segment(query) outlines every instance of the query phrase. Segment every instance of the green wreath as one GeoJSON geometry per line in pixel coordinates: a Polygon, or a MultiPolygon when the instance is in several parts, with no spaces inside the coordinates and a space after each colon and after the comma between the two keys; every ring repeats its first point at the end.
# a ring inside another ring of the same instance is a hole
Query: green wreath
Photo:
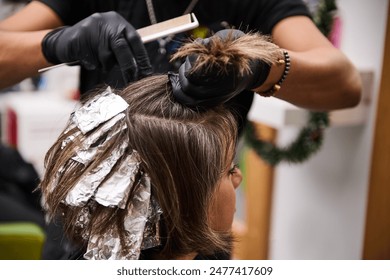
{"type": "MultiPolygon", "coordinates": [[[[325,128],[329,126],[329,115],[325,112],[309,112],[309,120],[305,127],[302,128],[298,134],[296,140],[286,147],[279,148],[270,142],[264,141],[258,138],[255,133],[255,129],[253,123],[249,121],[246,127],[245,136],[245,140],[262,159],[272,165],[276,165],[282,161],[286,161],[290,163],[300,163],[308,159],[312,155],[319,150],[323,142],[325,128]]],[[[334,13],[337,9],[335,0],[322,0],[319,4],[314,21],[323,34],[329,35],[332,27],[334,13]]]]}

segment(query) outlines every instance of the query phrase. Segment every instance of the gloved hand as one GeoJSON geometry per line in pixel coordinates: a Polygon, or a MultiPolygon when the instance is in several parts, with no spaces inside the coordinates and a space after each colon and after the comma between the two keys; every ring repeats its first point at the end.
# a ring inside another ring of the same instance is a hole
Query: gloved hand
{"type": "Polygon", "coordinates": [[[119,65],[121,72],[126,83],[151,74],[152,70],[148,55],[139,35],[132,25],[116,12],[107,12],[105,13],[96,13],[86,18],[73,26],[68,26],[56,29],[48,33],[44,38],[42,42],[42,50],[44,55],[48,61],[55,64],[79,61],[82,66],[89,70],[93,70],[99,68],[108,71],[115,65],[119,65]]]}
{"type": "MultiPolygon", "coordinates": [[[[267,79],[270,69],[270,65],[260,60],[253,60],[250,64],[251,72],[243,76],[239,75],[238,70],[233,67],[226,69],[226,71],[214,71],[212,70],[199,73],[201,71],[191,71],[198,55],[194,54],[186,57],[185,61],[180,67],[178,73],[169,73],[169,78],[173,87],[173,94],[176,100],[181,103],[190,107],[212,107],[226,102],[246,89],[254,89],[260,86],[267,79]]],[[[243,31],[226,29],[218,32],[213,35],[219,37],[223,40],[230,38],[234,40],[244,35],[243,31]]],[[[208,47],[211,38],[206,38],[200,42],[208,47]]]]}

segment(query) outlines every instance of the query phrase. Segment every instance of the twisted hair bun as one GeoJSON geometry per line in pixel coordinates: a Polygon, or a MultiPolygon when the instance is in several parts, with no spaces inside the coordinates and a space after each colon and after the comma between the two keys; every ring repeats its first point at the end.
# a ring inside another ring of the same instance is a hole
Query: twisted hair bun
{"type": "Polygon", "coordinates": [[[238,37],[236,35],[235,30],[226,30],[222,37],[215,35],[209,38],[203,40],[197,39],[184,45],[172,56],[171,61],[184,58],[189,57],[192,63],[191,74],[201,73],[205,74],[210,73],[221,73],[233,71],[243,76],[251,73],[251,61],[260,60],[270,65],[276,63],[282,55],[281,49],[278,46],[271,42],[270,37],[257,33],[248,33],[238,37]]]}

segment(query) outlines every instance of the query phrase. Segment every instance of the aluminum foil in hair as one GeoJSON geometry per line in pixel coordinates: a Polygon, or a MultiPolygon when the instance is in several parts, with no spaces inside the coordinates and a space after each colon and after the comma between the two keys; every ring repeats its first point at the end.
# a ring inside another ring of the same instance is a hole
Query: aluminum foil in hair
{"type": "Polygon", "coordinates": [[[69,117],[68,123],[65,130],[64,130],[63,134],[67,134],[68,132],[76,127],[75,120],[75,111],[77,110],[73,111],[70,115],[70,119],[69,117]]]}
{"type": "Polygon", "coordinates": [[[117,95],[112,92],[109,86],[104,92],[98,95],[75,111],[74,116],[76,125],[84,134],[90,131],[96,127],[100,124],[108,120],[122,112],[129,106],[125,100],[121,96],[117,95]]]}
{"type": "MultiPolygon", "coordinates": [[[[78,214],[77,219],[75,224],[75,228],[76,227],[80,229],[83,230],[88,227],[88,225],[90,221],[91,214],[91,210],[89,205],[85,205],[87,206],[82,207],[78,214]]],[[[87,240],[89,237],[90,236],[82,235],[83,239],[87,240]]]]}
{"type": "Polygon", "coordinates": [[[122,209],[126,208],[125,207],[132,188],[135,183],[137,175],[139,175],[139,166],[141,162],[139,154],[133,150],[133,152],[125,158],[122,162],[120,166],[112,176],[100,185],[94,197],[95,201],[104,206],[111,207],[117,206],[122,209]]]}
{"type": "Polygon", "coordinates": [[[143,235],[143,241],[141,247],[142,251],[143,250],[155,247],[161,245],[160,232],[159,225],[160,221],[160,217],[162,213],[162,210],[154,197],[154,195],[152,195],[150,205],[149,203],[148,215],[143,235]]]}
{"type": "Polygon", "coordinates": [[[72,206],[84,206],[89,199],[94,195],[97,189],[101,183],[110,172],[118,160],[124,153],[128,145],[128,141],[124,141],[120,146],[113,150],[110,156],[102,162],[96,167],[81,178],[67,195],[65,199],[65,204],[72,206]]]}
{"type": "Polygon", "coordinates": [[[122,247],[118,233],[113,229],[109,229],[107,233],[102,236],[92,236],[89,240],[87,250],[84,256],[87,259],[91,259],[95,260],[99,259],[114,260],[134,260],[139,259],[144,233],[145,227],[147,220],[149,209],[151,194],[151,188],[150,179],[145,173],[140,177],[140,182],[138,186],[134,191],[133,196],[128,206],[128,213],[125,218],[124,222],[125,234],[125,248],[122,247]]]}
{"type": "Polygon", "coordinates": [[[84,256],[85,259],[94,260],[117,260],[116,256],[120,253],[122,249],[119,238],[113,230],[109,230],[104,236],[99,237],[95,235],[89,238],[87,250],[84,256]]]}
{"type": "Polygon", "coordinates": [[[68,136],[64,141],[63,139],[61,146],[61,150],[63,150],[67,145],[75,140],[81,133],[82,132],[78,131],[73,134],[68,136]]]}
{"type": "Polygon", "coordinates": [[[99,150],[104,150],[105,144],[109,141],[116,135],[127,128],[127,126],[123,125],[119,127],[112,128],[117,122],[125,117],[126,114],[120,113],[105,123],[97,130],[87,137],[81,142],[83,142],[82,146],[76,149],[76,155],[72,159],[85,165],[87,165],[95,156],[99,150]],[[105,139],[103,136],[106,134],[105,139]],[[97,140],[99,142],[97,145],[97,140]]]}
{"type": "MultiPolygon", "coordinates": [[[[81,230],[85,229],[90,226],[93,209],[89,208],[98,204],[107,207],[117,207],[128,212],[124,220],[124,233],[120,234],[116,225],[108,229],[104,235],[83,236],[88,242],[88,247],[84,257],[88,259],[138,259],[142,249],[147,249],[160,245],[159,226],[160,216],[162,212],[157,202],[151,195],[151,188],[150,177],[140,170],[141,159],[138,152],[134,150],[122,160],[124,154],[128,147],[128,141],[123,141],[120,146],[115,148],[108,157],[92,170],[83,175],[66,197],[64,203],[70,206],[82,207],[78,216],[75,226],[81,230]],[[124,236],[125,244],[121,243],[120,236],[124,236]],[[120,158],[120,166],[115,166],[120,158]],[[132,196],[129,202],[130,192],[132,196]]],[[[86,165],[92,161],[100,150],[104,150],[111,139],[116,135],[127,128],[126,125],[116,126],[117,122],[125,118],[124,110],[129,106],[121,97],[115,94],[109,88],[84,104],[72,114],[68,127],[64,133],[66,134],[76,127],[80,130],[66,137],[61,146],[61,150],[78,137],[82,144],[75,149],[75,154],[70,160],[86,165]],[[92,131],[91,135],[85,136],[80,134],[85,134],[92,131]],[[95,130],[100,124],[104,124],[95,130]]],[[[57,173],[52,183],[51,192],[64,172],[62,167],[57,173]]]]}

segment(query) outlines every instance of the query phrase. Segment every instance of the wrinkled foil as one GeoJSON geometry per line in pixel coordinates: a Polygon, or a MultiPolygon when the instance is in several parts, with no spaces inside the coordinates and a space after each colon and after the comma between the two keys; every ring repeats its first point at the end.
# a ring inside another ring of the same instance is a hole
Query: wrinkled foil
{"type": "Polygon", "coordinates": [[[64,131],[63,134],[67,134],[68,132],[76,127],[75,120],[75,112],[77,109],[73,111],[70,115],[70,117],[68,121],[67,127],[64,131]]]}
{"type": "Polygon", "coordinates": [[[82,132],[78,131],[73,134],[69,136],[64,140],[62,142],[61,146],[61,150],[65,148],[68,144],[74,141],[74,139],[76,139],[81,133],[82,132]]]}
{"type": "MultiPolygon", "coordinates": [[[[125,113],[119,113],[119,114],[115,116],[103,124],[97,131],[93,132],[90,136],[86,137],[83,141],[82,147],[85,149],[89,148],[92,145],[98,140],[103,135],[109,131],[111,131],[112,126],[114,126],[117,122],[125,117],[125,113]]],[[[110,133],[114,135],[128,127],[125,126],[120,127],[117,131],[110,133]]]]}
{"type": "MultiPolygon", "coordinates": [[[[108,158],[79,180],[72,190],[67,194],[64,203],[70,206],[82,207],[76,221],[76,228],[84,229],[89,226],[93,209],[89,209],[97,203],[107,207],[117,207],[123,209],[127,208],[128,213],[124,220],[125,236],[125,248],[122,247],[117,227],[111,228],[102,236],[83,236],[88,242],[88,247],[84,257],[88,259],[139,259],[141,249],[147,249],[160,245],[159,223],[162,210],[151,194],[151,188],[150,177],[139,170],[141,159],[137,151],[133,150],[109,178],[105,179],[124,152],[129,143],[125,141],[111,153],[108,158]],[[136,179],[140,174],[139,185],[134,191],[131,201],[127,204],[132,189],[137,184],[136,179]]],[[[123,126],[113,129],[112,128],[117,122],[125,117],[124,110],[129,106],[121,97],[113,93],[110,87],[105,91],[83,105],[72,114],[65,134],[76,127],[80,130],[70,135],[62,142],[61,149],[63,149],[82,133],[84,134],[92,130],[102,123],[101,128],[81,140],[83,144],[76,150],[72,160],[86,165],[92,161],[98,151],[104,148],[107,142],[127,127],[123,126]]],[[[59,178],[64,171],[63,166],[57,173],[50,187],[51,192],[57,184],[59,178]]],[[[43,205],[45,201],[43,196],[43,205]]]]}
{"type": "Polygon", "coordinates": [[[129,205],[128,213],[124,222],[124,227],[126,231],[126,246],[128,250],[124,250],[121,245],[120,242],[119,234],[111,229],[103,236],[92,236],[89,241],[86,253],[83,255],[87,259],[91,259],[95,260],[99,259],[112,260],[134,260],[138,259],[141,251],[141,246],[150,203],[151,189],[150,178],[145,174],[141,177],[140,186],[135,191],[134,195],[129,205]]]}
{"type": "MultiPolygon", "coordinates": [[[[79,211],[75,225],[75,226],[81,229],[85,229],[88,225],[90,221],[91,214],[89,206],[85,206],[79,211]]],[[[87,239],[85,238],[87,237],[83,236],[84,239],[87,239]]]]}
{"type": "Polygon", "coordinates": [[[86,165],[94,158],[98,151],[102,149],[107,141],[111,139],[117,134],[127,128],[126,124],[118,128],[111,129],[113,125],[117,123],[121,119],[125,117],[125,114],[121,113],[111,119],[104,124],[102,126],[100,129],[94,132],[90,136],[86,137],[83,141],[82,147],[76,150],[76,155],[72,159],[85,165],[86,165]],[[99,145],[96,145],[96,141],[100,140],[101,137],[108,132],[107,136],[102,141],[99,145]]]}
{"type": "Polygon", "coordinates": [[[114,230],[110,230],[103,236],[99,237],[95,235],[89,238],[87,250],[84,256],[85,259],[94,260],[113,260],[118,259],[117,256],[121,252],[122,248],[121,246],[119,237],[112,231],[114,230]]]}
{"type": "Polygon", "coordinates": [[[129,106],[125,100],[121,96],[112,93],[110,86],[104,92],[98,95],[94,99],[80,107],[74,114],[75,122],[77,126],[84,134],[90,131],[96,127],[100,124],[108,120],[122,112],[129,106]]]}
{"type": "Polygon", "coordinates": [[[148,210],[148,215],[145,227],[143,234],[143,241],[141,245],[141,249],[143,250],[155,247],[160,245],[161,244],[159,227],[160,217],[162,213],[162,209],[160,207],[158,203],[155,199],[153,195],[152,195],[148,210]]]}
{"type": "Polygon", "coordinates": [[[95,201],[104,206],[111,207],[117,206],[122,209],[124,209],[130,193],[136,179],[136,177],[139,172],[140,158],[137,152],[133,151],[121,164],[117,171],[107,180],[100,185],[95,195],[95,201]]]}
{"type": "Polygon", "coordinates": [[[127,140],[121,144],[121,146],[113,150],[113,151],[109,157],[86,175],[81,178],[67,195],[65,199],[65,204],[72,206],[84,206],[89,199],[93,196],[96,190],[107,175],[111,170],[118,160],[123,154],[128,145],[127,140]]]}

